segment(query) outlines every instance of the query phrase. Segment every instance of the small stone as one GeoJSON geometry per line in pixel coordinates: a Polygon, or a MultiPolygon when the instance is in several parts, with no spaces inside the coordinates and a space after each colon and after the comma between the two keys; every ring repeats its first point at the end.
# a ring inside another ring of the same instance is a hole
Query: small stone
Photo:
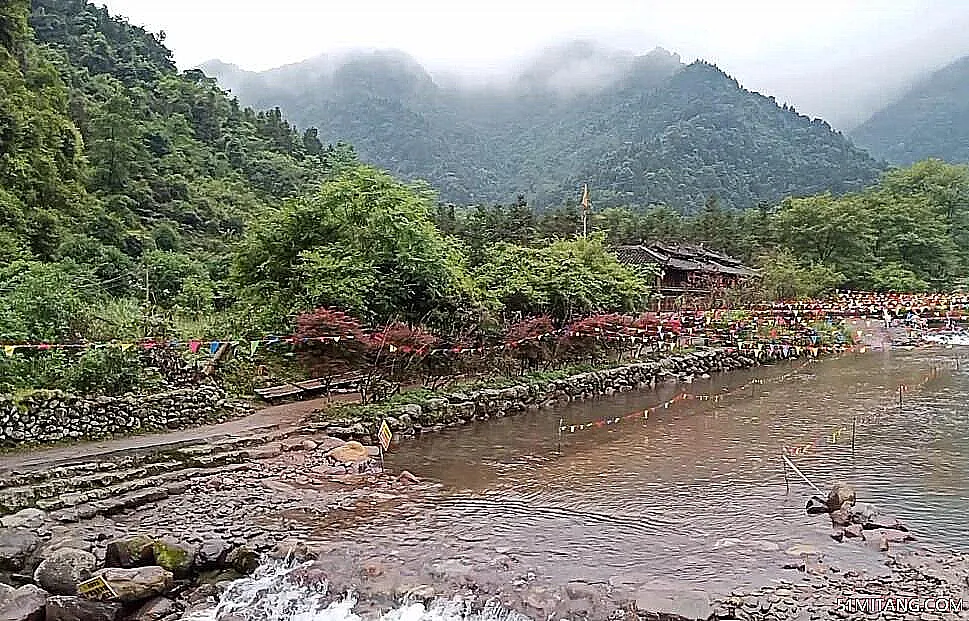
{"type": "Polygon", "coordinates": [[[203,541],[196,553],[195,563],[198,568],[203,570],[219,568],[223,567],[228,550],[228,545],[222,538],[211,538],[203,541]]]}
{"type": "Polygon", "coordinates": [[[226,558],[226,564],[242,574],[248,575],[255,571],[259,564],[259,555],[254,551],[245,546],[240,546],[230,551],[226,558]]]}

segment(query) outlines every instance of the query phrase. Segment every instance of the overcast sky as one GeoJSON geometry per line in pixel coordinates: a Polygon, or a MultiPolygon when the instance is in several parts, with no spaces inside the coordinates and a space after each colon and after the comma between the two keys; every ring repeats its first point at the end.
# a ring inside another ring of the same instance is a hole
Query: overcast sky
{"type": "Polygon", "coordinates": [[[259,0],[94,0],[154,32],[164,30],[180,68],[189,68],[214,57],[256,71],[294,62],[329,51],[351,48],[398,48],[410,53],[432,69],[461,69],[478,72],[499,71],[542,46],[577,38],[593,39],[638,53],[659,45],[681,54],[687,62],[699,57],[718,64],[747,87],[789,101],[807,113],[836,118],[857,99],[885,97],[883,81],[906,82],[916,72],[969,53],[969,0],[622,0],[490,0],[481,4],[454,0],[259,0]]]}

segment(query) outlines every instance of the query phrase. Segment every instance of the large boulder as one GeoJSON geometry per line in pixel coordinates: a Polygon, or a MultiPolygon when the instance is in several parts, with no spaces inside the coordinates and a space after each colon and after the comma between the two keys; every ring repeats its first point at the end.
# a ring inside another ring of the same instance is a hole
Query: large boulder
{"type": "Polygon", "coordinates": [[[152,542],[152,551],[155,564],[171,572],[177,579],[186,576],[190,573],[197,551],[196,547],[183,543],[170,536],[166,536],[152,542]]]}
{"type": "Polygon", "coordinates": [[[29,566],[31,557],[40,544],[40,539],[35,533],[27,529],[18,527],[0,528],[0,570],[5,571],[18,572],[33,568],[29,566]]]}
{"type": "Polygon", "coordinates": [[[34,580],[41,586],[49,592],[58,595],[75,595],[77,591],[77,585],[90,577],[97,565],[97,559],[91,552],[69,548],[61,548],[53,551],[39,564],[34,573],[34,580]]]}
{"type": "Polygon", "coordinates": [[[28,584],[17,589],[6,599],[0,603],[0,621],[45,621],[45,607],[49,594],[37,586],[28,584]]]}
{"type": "Polygon", "coordinates": [[[326,453],[326,457],[337,463],[354,463],[369,460],[369,453],[366,447],[359,442],[355,441],[349,441],[344,444],[334,448],[326,453]]]}
{"type": "Polygon", "coordinates": [[[842,508],[845,504],[854,505],[856,501],[856,495],[854,489],[849,485],[842,482],[835,483],[828,495],[827,502],[828,513],[833,512],[842,508]]]}
{"type": "Polygon", "coordinates": [[[94,576],[100,576],[111,588],[122,602],[131,602],[138,601],[163,594],[173,586],[173,574],[158,565],[133,568],[121,568],[111,567],[95,572],[94,576]]]}
{"type": "Polygon", "coordinates": [[[105,556],[105,566],[112,567],[129,568],[153,564],[153,541],[150,537],[143,535],[135,535],[108,541],[105,556]]]}
{"type": "Polygon", "coordinates": [[[47,599],[46,612],[46,621],[116,621],[121,614],[122,606],[121,602],[101,601],[96,601],[74,596],[52,596],[47,599]]]}

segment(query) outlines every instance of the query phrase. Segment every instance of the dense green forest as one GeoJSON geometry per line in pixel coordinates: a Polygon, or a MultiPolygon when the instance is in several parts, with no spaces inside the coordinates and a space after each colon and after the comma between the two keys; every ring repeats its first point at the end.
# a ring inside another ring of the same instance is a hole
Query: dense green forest
{"type": "Polygon", "coordinates": [[[214,61],[203,66],[247,104],[279,107],[298,123],[318,126],[322,140],[345,140],[355,145],[363,159],[406,179],[421,178],[431,183],[446,201],[463,204],[511,201],[523,193],[534,207],[544,208],[577,199],[583,181],[595,187],[598,207],[666,205],[687,213],[714,195],[725,207],[744,208],[794,195],[859,190],[876,180],[882,167],[820,119],[813,120],[747,89],[716,67],[700,61],[684,66],[677,55],[659,49],[639,57],[610,56],[591,46],[576,44],[550,50],[507,85],[480,87],[439,85],[418,62],[399,52],[360,53],[337,59],[315,59],[259,75],[214,61]],[[596,77],[589,77],[590,64],[600,69],[596,77]]]}
{"type": "MultiPolygon", "coordinates": [[[[878,184],[859,192],[784,199],[739,211],[712,197],[698,202],[688,217],[667,206],[643,208],[638,200],[619,207],[601,207],[595,188],[589,238],[580,238],[581,216],[574,203],[534,210],[524,193],[507,202],[457,206],[440,200],[428,184],[406,181],[359,161],[353,147],[342,142],[324,146],[314,128],[299,130],[276,111],[260,112],[242,107],[199,71],[177,72],[161,39],[81,0],[14,0],[0,8],[0,342],[7,344],[153,339],[242,339],[293,333],[302,314],[324,306],[342,310],[366,325],[422,325],[446,341],[485,331],[500,332],[522,316],[558,324],[595,313],[639,312],[651,303],[653,275],[620,265],[609,246],[653,239],[695,239],[725,250],[765,269],[761,295],[813,295],[837,286],[901,289],[947,288],[964,282],[969,260],[969,168],[932,160],[886,174],[878,184]]],[[[0,392],[40,386],[115,393],[149,384],[138,349],[106,348],[74,352],[30,350],[0,357],[0,392]]],[[[714,67],[698,69],[716,77],[714,67]]]]}
{"type": "Polygon", "coordinates": [[[969,57],[964,57],[928,76],[914,85],[897,100],[878,112],[851,133],[853,140],[876,156],[896,164],[907,165],[929,157],[940,158],[953,162],[969,162],[969,57]]]}

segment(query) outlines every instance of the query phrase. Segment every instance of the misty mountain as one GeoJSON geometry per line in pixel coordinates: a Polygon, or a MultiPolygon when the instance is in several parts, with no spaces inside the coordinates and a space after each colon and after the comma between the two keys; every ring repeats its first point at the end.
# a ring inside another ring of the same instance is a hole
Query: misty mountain
{"type": "Polygon", "coordinates": [[[301,126],[317,126],[322,141],[350,141],[363,158],[406,178],[425,178],[448,202],[511,202],[519,192],[540,207],[576,199],[583,183],[589,182],[597,206],[666,204],[687,212],[697,210],[712,195],[728,206],[745,207],[791,195],[856,190],[873,182],[880,172],[880,165],[821,120],[810,119],[768,97],[741,88],[737,81],[709,63],[682,64],[679,56],[659,48],[642,56],[608,50],[589,43],[578,42],[547,49],[513,76],[484,85],[435,78],[414,59],[397,51],[354,52],[338,57],[322,57],[256,74],[213,60],[202,67],[248,106],[277,107],[301,126]]]}
{"type": "Polygon", "coordinates": [[[937,71],[920,81],[893,103],[881,110],[852,132],[852,137],[876,156],[897,164],[909,164],[932,156],[954,162],[969,162],[969,55],[937,71]]]}

